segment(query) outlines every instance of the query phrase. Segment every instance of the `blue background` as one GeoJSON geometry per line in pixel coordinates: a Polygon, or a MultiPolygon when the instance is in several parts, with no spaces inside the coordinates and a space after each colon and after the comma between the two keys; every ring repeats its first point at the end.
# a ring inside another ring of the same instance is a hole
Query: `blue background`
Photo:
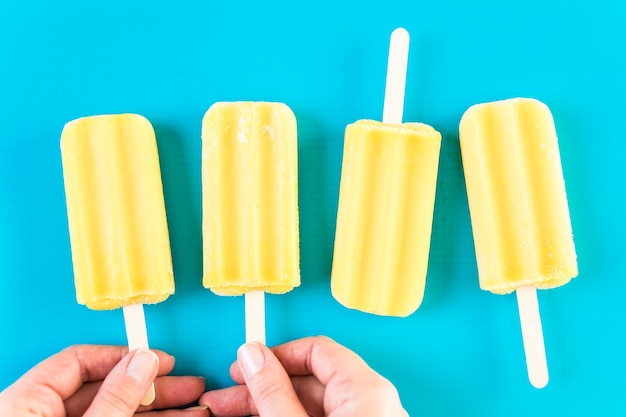
{"type": "Polygon", "coordinates": [[[621,416],[626,415],[626,371],[625,246],[624,127],[626,7],[622,1],[403,1],[366,2],[320,0],[307,5],[292,1],[177,2],[125,1],[2,1],[0,5],[0,338],[0,390],[37,362],[72,343],[124,344],[122,311],[96,312],[76,304],[58,139],[64,123],[78,117],[102,113],[137,112],[147,117],[155,127],[160,153],[177,288],[176,293],[164,303],[146,308],[151,344],[177,356],[176,373],[206,375],[210,388],[229,386],[228,368],[243,337],[243,298],[218,297],[202,287],[200,132],[202,114],[216,101],[248,100],[283,101],[293,109],[299,122],[299,164],[302,286],[287,295],[268,297],[268,344],[275,344],[308,335],[327,334],[354,350],[396,385],[411,415],[438,416],[621,416]],[[471,104],[517,96],[536,97],[550,106],[556,120],[581,275],[564,287],[539,293],[551,381],[544,390],[535,390],[527,381],[515,296],[497,296],[479,289],[458,141],[458,121],[471,104]],[[404,120],[426,122],[443,134],[429,268],[424,302],[418,311],[406,319],[379,317],[345,309],[330,296],[329,281],[345,125],[360,118],[381,118],[389,34],[400,25],[412,34],[404,120]]]}

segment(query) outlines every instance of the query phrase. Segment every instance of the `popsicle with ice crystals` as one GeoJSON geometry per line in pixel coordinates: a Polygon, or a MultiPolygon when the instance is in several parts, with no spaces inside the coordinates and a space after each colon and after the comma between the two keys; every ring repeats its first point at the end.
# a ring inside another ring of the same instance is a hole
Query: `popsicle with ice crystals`
{"type": "Polygon", "coordinates": [[[349,125],[346,129],[331,282],[332,295],[344,306],[373,314],[392,316],[407,316],[416,310],[422,302],[426,278],[435,196],[441,136],[439,132],[427,125],[419,123],[402,123],[409,36],[405,29],[395,29],[391,36],[388,69],[382,123],[365,119],[349,125]]]}
{"type": "MultiPolygon", "coordinates": [[[[61,139],[61,150],[77,302],[95,310],[108,310],[123,307],[130,350],[148,346],[142,303],[159,303],[174,292],[173,271],[157,147],[154,131],[147,119],[135,114],[117,114],[86,117],[74,120],[65,125],[61,139]]],[[[143,401],[148,405],[154,398],[154,386],[143,401]]]]}
{"type": "Polygon", "coordinates": [[[265,343],[264,306],[264,292],[280,294],[287,292],[300,284],[297,184],[297,133],[295,115],[285,104],[264,102],[219,102],[211,106],[204,116],[202,128],[202,154],[204,286],[221,295],[245,295],[246,309],[246,340],[265,343]]]}
{"type": "Polygon", "coordinates": [[[563,285],[578,274],[575,249],[555,127],[549,108],[535,99],[517,98],[475,105],[466,111],[460,123],[460,142],[481,288],[499,294],[515,291],[517,295],[530,380],[537,387],[544,387],[549,379],[535,288],[546,289],[563,285]]]}

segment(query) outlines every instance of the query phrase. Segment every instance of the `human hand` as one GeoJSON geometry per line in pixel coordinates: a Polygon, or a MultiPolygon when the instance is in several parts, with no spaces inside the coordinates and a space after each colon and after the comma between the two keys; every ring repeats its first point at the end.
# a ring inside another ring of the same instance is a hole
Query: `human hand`
{"type": "Polygon", "coordinates": [[[208,405],[213,416],[229,417],[255,415],[263,417],[294,417],[315,416],[342,417],[365,416],[409,417],[402,406],[396,388],[386,379],[371,369],[357,354],[325,337],[312,337],[294,341],[269,349],[262,345],[254,343],[245,344],[239,349],[237,361],[230,368],[232,378],[240,385],[206,393],[200,397],[199,403],[208,405]]]}
{"type": "MultiPolygon", "coordinates": [[[[0,416],[41,417],[100,417],[129,417],[141,412],[182,406],[196,400],[204,390],[205,384],[203,378],[186,376],[179,377],[165,376],[173,370],[175,358],[163,352],[140,349],[129,353],[126,347],[82,345],[68,348],[40,363],[0,394],[0,416]],[[149,406],[140,406],[141,399],[154,381],[156,390],[156,400],[149,406]]],[[[170,410],[145,414],[167,416],[208,417],[208,410],[194,408],[185,410],[170,410]]]]}

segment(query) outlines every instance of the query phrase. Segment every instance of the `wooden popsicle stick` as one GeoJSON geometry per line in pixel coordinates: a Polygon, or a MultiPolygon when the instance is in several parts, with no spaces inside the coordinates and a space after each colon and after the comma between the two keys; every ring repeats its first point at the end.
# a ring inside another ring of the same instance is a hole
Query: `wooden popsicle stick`
{"type": "MultiPolygon", "coordinates": [[[[129,350],[129,352],[140,348],[150,349],[149,348],[143,304],[134,304],[132,305],[124,306],[123,311],[129,350]]],[[[151,405],[155,398],[155,388],[153,382],[142,400],[141,405],[151,405]]]]}
{"type": "Polygon", "coordinates": [[[265,295],[264,291],[259,290],[256,290],[245,293],[245,314],[246,336],[246,342],[256,342],[266,344],[265,317],[265,295]]]}
{"type": "Polygon", "coordinates": [[[397,28],[391,33],[389,52],[384,101],[382,123],[398,124],[402,123],[408,59],[408,53],[410,37],[408,32],[403,28],[397,28]]]}
{"type": "Polygon", "coordinates": [[[537,388],[542,388],[547,385],[549,378],[541,320],[539,310],[536,288],[532,286],[525,286],[517,289],[516,293],[526,360],[528,376],[532,385],[537,388]]]}

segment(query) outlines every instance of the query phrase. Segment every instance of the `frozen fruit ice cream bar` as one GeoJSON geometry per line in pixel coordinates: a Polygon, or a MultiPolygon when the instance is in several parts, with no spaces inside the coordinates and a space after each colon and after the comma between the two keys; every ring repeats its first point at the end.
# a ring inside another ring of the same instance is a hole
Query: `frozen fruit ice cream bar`
{"type": "Polygon", "coordinates": [[[221,295],[239,295],[252,291],[260,291],[279,294],[287,292],[300,284],[298,212],[297,130],[295,116],[286,104],[265,102],[220,102],[211,106],[204,116],[202,130],[203,243],[204,247],[204,286],[221,295]]]}
{"type": "Polygon", "coordinates": [[[410,38],[406,29],[398,28],[391,33],[382,121],[361,120],[347,126],[345,131],[343,159],[331,280],[332,295],[344,306],[373,314],[406,317],[418,308],[423,299],[429,252],[441,138],[441,134],[431,127],[421,123],[402,123],[409,42],[410,38]]]}
{"type": "Polygon", "coordinates": [[[333,296],[346,307],[380,315],[406,316],[418,309],[423,297],[428,261],[441,137],[440,133],[428,125],[417,123],[390,124],[367,120],[361,120],[346,127],[344,149],[331,284],[333,296]]]}
{"type": "Polygon", "coordinates": [[[118,114],[86,117],[74,120],[66,124],[62,132],[61,145],[64,178],[77,301],[95,310],[113,309],[134,304],[161,302],[174,292],[172,264],[158,154],[154,131],[147,119],[135,114],[118,114]]]}
{"type": "Polygon", "coordinates": [[[552,288],[565,284],[578,273],[575,249],[556,132],[551,113],[546,105],[534,99],[518,98],[471,106],[463,116],[460,125],[460,140],[481,288],[499,294],[511,292],[522,286],[532,286],[542,289],[552,288]]]}
{"type": "Polygon", "coordinates": [[[549,379],[538,300],[536,290],[562,286],[578,274],[577,262],[556,132],[551,112],[546,105],[534,99],[518,98],[474,105],[466,111],[460,123],[460,142],[481,288],[501,295],[515,291],[517,299],[529,380],[534,387],[543,388],[549,379]]]}

